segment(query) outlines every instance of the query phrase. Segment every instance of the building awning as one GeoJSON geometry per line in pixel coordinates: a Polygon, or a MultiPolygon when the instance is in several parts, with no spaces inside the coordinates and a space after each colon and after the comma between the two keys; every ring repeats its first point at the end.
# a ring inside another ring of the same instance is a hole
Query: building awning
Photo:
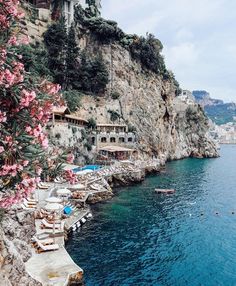
{"type": "Polygon", "coordinates": [[[105,146],[100,148],[99,147],[99,151],[106,151],[111,153],[116,152],[133,152],[137,150],[133,149],[132,149],[119,146],[105,146]]]}
{"type": "Polygon", "coordinates": [[[128,127],[126,125],[118,124],[99,124],[99,123],[95,126],[100,127],[128,127]]]}
{"type": "Polygon", "coordinates": [[[88,123],[88,121],[82,118],[78,117],[74,115],[65,115],[65,117],[71,119],[81,121],[87,123],[88,123]]]}
{"type": "Polygon", "coordinates": [[[52,110],[53,113],[56,114],[61,115],[65,114],[69,114],[70,112],[67,106],[63,106],[59,107],[54,106],[52,110]]]}

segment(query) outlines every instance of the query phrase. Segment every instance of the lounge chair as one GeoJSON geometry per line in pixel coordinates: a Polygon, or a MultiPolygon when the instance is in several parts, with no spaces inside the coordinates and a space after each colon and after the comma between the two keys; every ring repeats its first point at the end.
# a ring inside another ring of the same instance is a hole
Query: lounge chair
{"type": "Polygon", "coordinates": [[[26,207],[35,207],[36,209],[37,203],[36,201],[29,201],[26,199],[24,199],[23,202],[26,207]]]}
{"type": "Polygon", "coordinates": [[[46,219],[43,219],[40,226],[43,230],[45,228],[49,229],[53,229],[53,228],[57,229],[61,229],[62,224],[60,223],[61,224],[55,223],[56,224],[50,223],[48,223],[46,219]]]}
{"type": "Polygon", "coordinates": [[[36,247],[38,244],[38,242],[42,243],[44,245],[50,245],[54,243],[54,240],[52,238],[48,238],[41,240],[40,241],[37,237],[33,236],[32,241],[33,246],[36,247]]]}
{"type": "Polygon", "coordinates": [[[23,202],[21,205],[22,209],[27,210],[35,210],[36,207],[29,206],[24,204],[23,202]]]}
{"type": "Polygon", "coordinates": [[[63,178],[59,177],[56,177],[54,180],[55,183],[57,183],[61,184],[65,182],[66,182],[63,178]]]}
{"type": "Polygon", "coordinates": [[[46,245],[43,244],[39,241],[37,241],[38,249],[37,247],[37,252],[39,253],[49,251],[54,251],[59,249],[59,245],[58,244],[54,244],[46,245]]]}
{"type": "Polygon", "coordinates": [[[46,185],[44,185],[42,182],[38,183],[38,186],[37,184],[38,188],[43,189],[47,189],[50,187],[46,185]]]}

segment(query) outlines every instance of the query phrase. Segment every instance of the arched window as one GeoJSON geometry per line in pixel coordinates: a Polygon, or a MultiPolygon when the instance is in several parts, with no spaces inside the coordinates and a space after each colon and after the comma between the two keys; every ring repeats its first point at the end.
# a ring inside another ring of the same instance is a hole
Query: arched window
{"type": "Polygon", "coordinates": [[[116,142],[116,138],[115,137],[111,137],[110,139],[110,143],[115,143],[116,142]]]}
{"type": "Polygon", "coordinates": [[[133,138],[131,137],[129,137],[128,140],[128,142],[133,142],[133,138]]]}
{"type": "Polygon", "coordinates": [[[106,143],[107,142],[107,138],[106,137],[102,137],[101,139],[101,143],[106,143]]]}
{"type": "Polygon", "coordinates": [[[120,137],[119,139],[119,143],[124,143],[125,142],[125,138],[124,137],[120,137]]]}

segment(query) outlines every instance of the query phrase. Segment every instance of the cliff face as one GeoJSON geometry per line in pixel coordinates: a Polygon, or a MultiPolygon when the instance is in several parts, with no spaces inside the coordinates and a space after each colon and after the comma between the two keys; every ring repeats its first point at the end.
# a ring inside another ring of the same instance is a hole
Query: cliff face
{"type": "Polygon", "coordinates": [[[189,106],[181,102],[175,95],[175,87],[172,81],[166,81],[153,72],[147,71],[142,68],[139,62],[132,59],[129,51],[125,49],[118,44],[102,45],[91,38],[83,36],[80,40],[80,45],[95,56],[98,52],[102,54],[108,68],[110,76],[110,81],[104,97],[98,98],[90,96],[85,96],[82,100],[82,108],[78,110],[79,115],[88,118],[93,118],[100,123],[111,123],[110,118],[110,111],[116,111],[121,117],[120,122],[124,122],[136,128],[138,141],[137,148],[140,150],[143,157],[154,156],[161,157],[165,159],[178,159],[189,156],[206,157],[214,157],[218,155],[216,147],[212,141],[208,136],[208,121],[203,111],[197,104],[189,106]],[[110,96],[112,92],[119,92],[120,98],[113,100],[110,96]]]}
{"type": "Polygon", "coordinates": [[[35,232],[34,222],[32,214],[22,211],[16,211],[12,210],[6,214],[2,222],[0,228],[0,285],[9,286],[40,286],[41,284],[30,277],[27,273],[25,269],[25,262],[31,257],[30,242],[31,238],[35,232]]]}

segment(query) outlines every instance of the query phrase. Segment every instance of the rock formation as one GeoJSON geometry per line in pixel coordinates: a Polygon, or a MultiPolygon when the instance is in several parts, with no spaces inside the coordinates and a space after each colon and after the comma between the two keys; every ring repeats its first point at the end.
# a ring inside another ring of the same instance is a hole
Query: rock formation
{"type": "Polygon", "coordinates": [[[7,286],[40,286],[41,284],[28,275],[25,269],[25,263],[31,256],[30,241],[35,232],[34,220],[32,214],[28,212],[22,211],[18,211],[12,210],[5,215],[1,223],[0,232],[0,285],[7,286]]]}
{"type": "Polygon", "coordinates": [[[158,157],[166,160],[171,159],[178,159],[191,156],[202,157],[213,157],[218,156],[217,150],[213,142],[208,135],[208,120],[201,107],[197,104],[190,106],[181,102],[175,94],[176,87],[172,81],[163,79],[155,73],[143,69],[140,63],[132,59],[129,51],[117,43],[106,45],[99,43],[90,36],[84,34],[80,39],[80,46],[83,46],[90,54],[95,55],[101,53],[106,62],[110,75],[110,82],[104,97],[83,96],[82,105],[77,114],[86,118],[93,118],[100,123],[111,123],[109,110],[116,111],[121,117],[119,122],[126,123],[136,129],[138,138],[137,147],[144,158],[152,156],[158,157]],[[114,91],[121,96],[117,99],[112,99],[110,95],[114,91]]]}

